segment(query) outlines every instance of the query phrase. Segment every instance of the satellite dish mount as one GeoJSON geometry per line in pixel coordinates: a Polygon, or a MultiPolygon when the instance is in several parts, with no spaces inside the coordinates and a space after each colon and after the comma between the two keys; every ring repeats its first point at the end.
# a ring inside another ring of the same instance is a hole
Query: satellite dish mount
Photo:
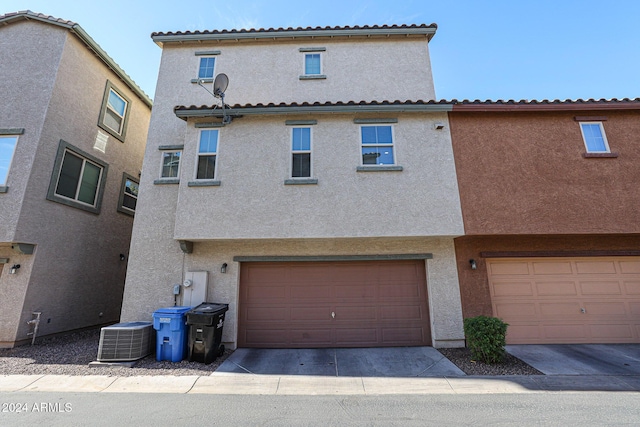
{"type": "Polygon", "coordinates": [[[226,114],[226,106],[224,100],[226,90],[228,86],[229,80],[226,74],[220,72],[215,78],[213,84],[213,92],[212,92],[202,85],[202,81],[198,79],[198,84],[206,90],[215,97],[221,99],[223,116],[222,121],[223,125],[231,124],[232,118],[226,114]]]}

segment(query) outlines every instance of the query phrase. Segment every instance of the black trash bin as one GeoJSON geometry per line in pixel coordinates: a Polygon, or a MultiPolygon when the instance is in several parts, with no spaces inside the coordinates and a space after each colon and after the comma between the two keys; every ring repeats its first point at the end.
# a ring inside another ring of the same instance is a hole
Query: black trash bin
{"type": "Polygon", "coordinates": [[[188,360],[202,362],[209,365],[216,358],[224,353],[224,347],[221,343],[225,312],[228,311],[228,304],[211,303],[205,302],[190,310],[186,313],[186,317],[188,329],[188,360]]]}

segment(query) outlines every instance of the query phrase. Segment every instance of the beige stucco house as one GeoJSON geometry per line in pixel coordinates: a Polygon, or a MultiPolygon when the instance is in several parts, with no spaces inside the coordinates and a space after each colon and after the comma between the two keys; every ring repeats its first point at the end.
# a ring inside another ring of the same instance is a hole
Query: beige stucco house
{"type": "Polygon", "coordinates": [[[7,347],[31,341],[36,324],[30,320],[39,319],[37,336],[115,322],[119,319],[138,184],[151,110],[151,101],[111,58],[75,23],[27,11],[0,15],[0,123],[0,346],[7,347]]]}
{"type": "Polygon", "coordinates": [[[429,42],[436,32],[436,25],[344,27],[155,33],[151,36],[163,51],[147,144],[122,309],[122,321],[149,320],[158,308],[175,305],[196,305],[204,300],[229,304],[222,341],[229,347],[352,347],[430,345],[438,347],[465,345],[453,239],[464,232],[447,113],[452,105],[436,101],[429,57],[429,42]],[[222,73],[228,77],[224,110],[213,86],[214,78],[222,73]]]}

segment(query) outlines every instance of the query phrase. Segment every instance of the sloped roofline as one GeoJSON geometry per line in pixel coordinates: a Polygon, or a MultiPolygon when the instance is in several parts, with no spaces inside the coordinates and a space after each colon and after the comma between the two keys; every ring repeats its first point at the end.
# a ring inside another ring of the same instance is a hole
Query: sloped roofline
{"type": "Polygon", "coordinates": [[[381,37],[423,35],[430,41],[436,33],[437,25],[433,24],[388,25],[329,27],[268,28],[232,30],[217,30],[174,32],[154,32],[151,36],[152,40],[161,47],[164,43],[177,42],[228,41],[253,40],[302,39],[306,38],[310,39],[342,37],[381,37]]]}
{"type": "Polygon", "coordinates": [[[82,27],[73,21],[65,20],[27,10],[0,15],[0,25],[7,25],[20,20],[33,20],[62,27],[74,34],[99,58],[151,109],[153,102],[150,98],[102,48],[86,33],[82,27]]]}

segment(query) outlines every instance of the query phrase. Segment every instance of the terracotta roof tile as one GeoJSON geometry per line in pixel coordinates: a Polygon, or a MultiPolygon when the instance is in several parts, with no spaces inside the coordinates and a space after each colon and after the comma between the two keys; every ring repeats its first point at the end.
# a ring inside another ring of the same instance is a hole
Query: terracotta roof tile
{"type": "Polygon", "coordinates": [[[325,31],[363,30],[407,29],[428,28],[437,29],[437,25],[433,23],[429,25],[425,24],[416,25],[418,24],[406,25],[407,24],[398,25],[384,25],[346,26],[342,27],[338,26],[330,27],[331,26],[319,27],[304,27],[273,28],[243,29],[191,31],[165,32],[153,32],[151,37],[162,36],[200,35],[221,35],[244,34],[253,34],[276,33],[291,32],[312,31],[316,31],[320,32],[325,31]]]}
{"type": "Polygon", "coordinates": [[[78,24],[72,21],[54,17],[50,15],[46,15],[41,13],[36,13],[30,10],[22,10],[24,11],[13,12],[7,13],[3,15],[0,15],[0,21],[6,20],[21,19],[27,19],[31,18],[46,21],[71,27],[78,24]]]}

